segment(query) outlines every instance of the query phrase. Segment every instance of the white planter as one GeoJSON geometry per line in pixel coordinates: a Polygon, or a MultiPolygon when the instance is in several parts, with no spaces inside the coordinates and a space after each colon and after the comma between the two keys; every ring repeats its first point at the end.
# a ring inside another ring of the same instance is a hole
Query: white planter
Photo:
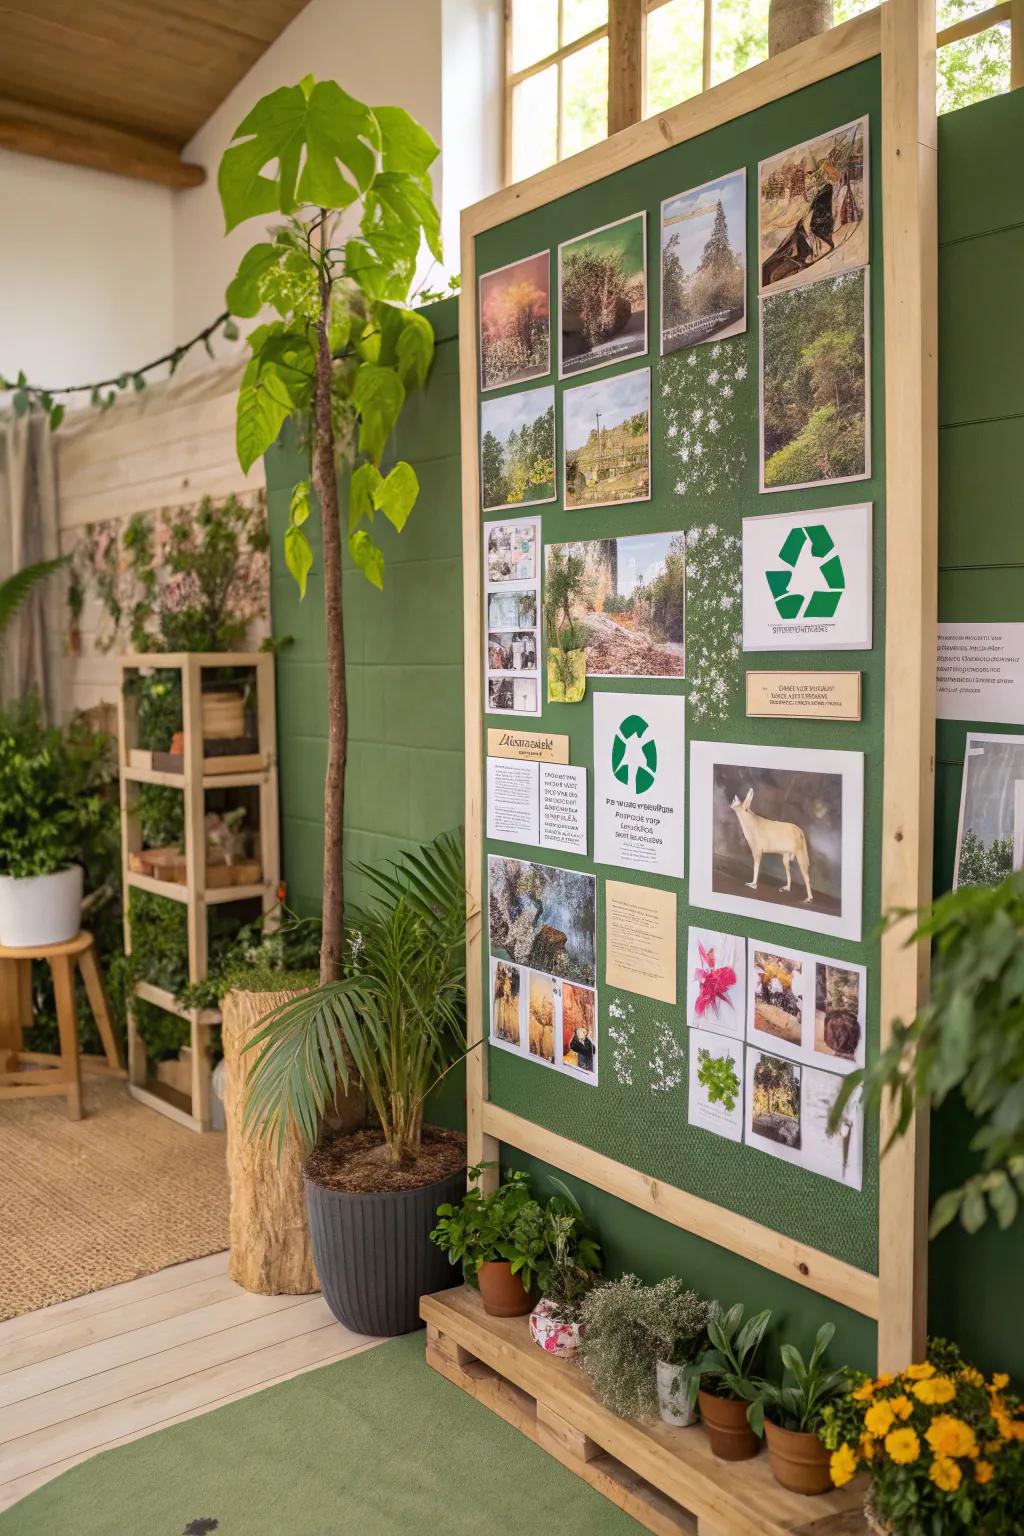
{"type": "Polygon", "coordinates": [[[24,878],[0,875],[0,945],[11,948],[27,948],[62,943],[75,937],[80,928],[83,891],[83,872],[81,866],[73,866],[53,874],[24,878]]]}
{"type": "Polygon", "coordinates": [[[697,1422],[696,1410],[689,1402],[687,1383],[682,1373],[684,1369],[659,1359],[655,1362],[660,1415],[664,1422],[677,1427],[686,1427],[697,1422]],[[680,1389],[674,1392],[673,1384],[678,1376],[680,1389]]]}

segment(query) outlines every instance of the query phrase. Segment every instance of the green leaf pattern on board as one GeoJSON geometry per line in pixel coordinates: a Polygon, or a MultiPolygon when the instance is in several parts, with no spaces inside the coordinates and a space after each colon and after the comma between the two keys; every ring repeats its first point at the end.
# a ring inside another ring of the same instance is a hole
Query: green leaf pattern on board
{"type": "Polygon", "coordinates": [[[742,487],[747,469],[751,420],[757,416],[746,336],[727,341],[690,348],[661,361],[659,377],[665,441],[675,479],[674,490],[678,496],[713,498],[742,487]]]}
{"type": "Polygon", "coordinates": [[[688,712],[692,721],[723,722],[729,715],[740,686],[742,587],[740,539],[713,523],[691,527],[687,533],[687,629],[688,645],[687,668],[690,683],[688,712]]]}

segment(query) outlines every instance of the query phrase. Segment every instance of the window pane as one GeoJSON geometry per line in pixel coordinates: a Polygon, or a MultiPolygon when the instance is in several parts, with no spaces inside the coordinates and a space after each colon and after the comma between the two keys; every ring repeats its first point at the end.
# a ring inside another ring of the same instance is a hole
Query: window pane
{"type": "Polygon", "coordinates": [[[513,144],[512,167],[513,179],[518,181],[555,162],[557,158],[557,66],[553,65],[515,86],[513,93],[513,144]]]}
{"type": "Polygon", "coordinates": [[[605,138],[608,131],[608,40],[604,39],[567,58],[563,63],[563,81],[562,158],[567,157],[605,138]]]}
{"type": "Polygon", "coordinates": [[[608,0],[563,0],[563,27],[561,44],[566,45],[607,22],[608,18],[608,0]]]}
{"type": "Polygon", "coordinates": [[[558,46],[558,0],[512,0],[512,67],[514,71],[524,68],[530,64],[555,52],[558,46]]]}
{"type": "Polygon", "coordinates": [[[945,46],[937,52],[937,86],[938,110],[941,114],[1008,91],[1010,87],[1010,25],[1001,25],[961,41],[945,46]]]}
{"type": "Polygon", "coordinates": [[[717,84],[768,58],[768,0],[715,0],[713,30],[712,69],[712,84],[717,84]]]}
{"type": "Polygon", "coordinates": [[[992,8],[997,0],[938,0],[937,11],[938,28],[941,30],[954,24],[959,21],[992,8]]]}
{"type": "Polygon", "coordinates": [[[839,25],[866,11],[876,8],[881,0],[834,0],[834,19],[835,25],[839,25]]]}
{"type": "Polygon", "coordinates": [[[703,19],[703,0],[669,0],[668,4],[649,12],[647,23],[647,62],[645,96],[645,115],[653,115],[697,94],[702,89],[703,19]]]}

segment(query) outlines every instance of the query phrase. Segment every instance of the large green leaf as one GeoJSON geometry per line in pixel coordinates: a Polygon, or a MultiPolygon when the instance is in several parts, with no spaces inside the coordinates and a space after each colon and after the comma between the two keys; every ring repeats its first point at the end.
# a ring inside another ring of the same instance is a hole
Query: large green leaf
{"type": "Polygon", "coordinates": [[[390,368],[373,364],[362,364],[357,371],[353,382],[352,399],[360,418],[359,449],[379,464],[387,440],[400,412],[405,399],[405,389],[396,371],[390,368]]]}
{"type": "Polygon", "coordinates": [[[259,372],[257,360],[252,359],[247,367],[240,387],[236,416],[236,446],[240,466],[246,474],[253,464],[276,440],[284,423],[292,414],[294,405],[286,387],[275,368],[259,372]]]}
{"type": "Polygon", "coordinates": [[[371,186],[377,166],[380,133],[374,113],[331,81],[307,82],[277,89],[261,100],[242,121],[221,161],[218,179],[227,232],[249,218],[276,212],[290,214],[298,207],[311,204],[337,210],[346,208],[371,186]],[[270,166],[275,166],[274,174],[265,174],[270,166]]]}
{"type": "Polygon", "coordinates": [[[376,107],[374,113],[380,128],[383,168],[387,172],[402,172],[423,178],[438,155],[439,148],[428,132],[403,109],[394,107],[376,107]]]}
{"type": "Polygon", "coordinates": [[[396,348],[396,355],[399,374],[407,391],[422,387],[426,381],[434,354],[434,333],[429,321],[415,310],[401,311],[403,321],[396,348]]]}
{"type": "Polygon", "coordinates": [[[226,305],[232,314],[244,318],[255,316],[264,304],[259,281],[284,253],[281,249],[271,243],[259,243],[247,250],[240,263],[238,269],[226,292],[226,305]]]}
{"type": "Polygon", "coordinates": [[[382,511],[398,532],[402,531],[415,504],[419,489],[418,479],[411,465],[404,461],[399,461],[382,481],[376,497],[378,509],[382,511]]]}
{"type": "Polygon", "coordinates": [[[349,536],[349,548],[353,561],[370,583],[382,591],[385,561],[383,553],[364,529],[359,529],[349,536]]]}
{"type": "Polygon", "coordinates": [[[371,523],[378,506],[378,496],[384,480],[375,464],[365,461],[353,471],[349,488],[349,508],[348,525],[350,533],[354,532],[364,517],[371,523]]]}
{"type": "Polygon", "coordinates": [[[0,583],[0,637],[16,612],[27,599],[33,589],[46,578],[68,563],[68,555],[25,567],[0,583]]]}

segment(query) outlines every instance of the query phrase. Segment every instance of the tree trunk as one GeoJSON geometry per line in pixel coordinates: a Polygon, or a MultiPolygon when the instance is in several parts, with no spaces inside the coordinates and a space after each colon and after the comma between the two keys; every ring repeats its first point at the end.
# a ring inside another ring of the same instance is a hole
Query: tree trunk
{"type": "Polygon", "coordinates": [[[309,1294],[320,1290],[309,1241],[302,1169],[306,1148],[293,1124],[287,1131],[279,1165],[276,1158],[276,1142],[248,1138],[242,1130],[246,1081],[256,1055],[243,1049],[258,1031],[266,1014],[298,994],[292,992],[264,993],[231,990],[223,1001],[222,1036],[226,1067],[224,1096],[230,1199],[230,1244],[229,1277],[247,1290],[264,1294],[309,1294]]]}
{"type": "Polygon", "coordinates": [[[328,744],[324,799],[323,930],[320,975],[322,984],[342,977],[344,914],[343,875],[343,827],[347,737],[347,707],[343,619],[340,521],[331,399],[332,363],[328,333],[331,282],[324,265],[320,279],[321,314],[317,327],[317,353],[314,398],[312,476],[322,511],[324,590],[328,692],[327,704],[328,744]]]}
{"type": "Polygon", "coordinates": [[[834,24],[833,0],[770,0],[769,19],[769,56],[773,58],[777,54],[831,28],[834,24]]]}

